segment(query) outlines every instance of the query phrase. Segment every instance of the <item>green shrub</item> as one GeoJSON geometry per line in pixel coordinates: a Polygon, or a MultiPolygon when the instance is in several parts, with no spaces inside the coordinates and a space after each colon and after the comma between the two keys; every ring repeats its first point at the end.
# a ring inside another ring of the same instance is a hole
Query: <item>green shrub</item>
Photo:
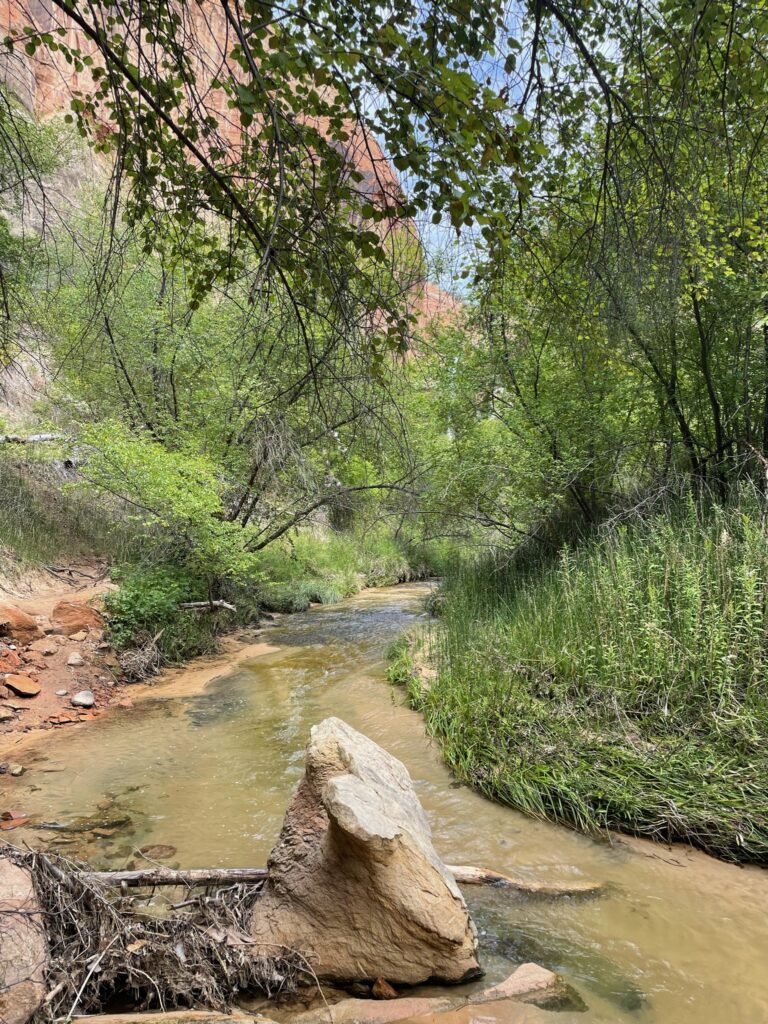
{"type": "Polygon", "coordinates": [[[149,568],[135,567],[115,572],[114,577],[120,583],[119,588],[105,596],[105,606],[108,618],[108,639],[120,651],[139,645],[149,639],[154,639],[165,661],[171,663],[179,662],[212,650],[223,622],[221,613],[198,612],[178,608],[183,602],[205,599],[205,588],[201,581],[172,567],[157,566],[149,568]]]}

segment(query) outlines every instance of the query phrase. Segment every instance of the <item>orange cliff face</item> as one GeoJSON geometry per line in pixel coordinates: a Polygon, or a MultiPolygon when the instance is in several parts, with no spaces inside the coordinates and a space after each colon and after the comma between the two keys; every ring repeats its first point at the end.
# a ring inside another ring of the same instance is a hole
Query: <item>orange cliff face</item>
{"type": "MultiPolygon", "coordinates": [[[[225,91],[210,88],[208,84],[213,78],[243,74],[230,58],[234,38],[221,5],[214,0],[185,4],[183,24],[203,88],[199,100],[206,111],[218,120],[217,143],[236,156],[245,136],[239,118],[228,106],[225,91]]],[[[4,47],[0,51],[0,79],[34,117],[44,118],[69,109],[73,93],[92,91],[94,83],[89,70],[77,71],[60,52],[40,47],[31,57],[18,45],[11,54],[4,47]]],[[[402,196],[402,190],[395,171],[375,138],[358,123],[351,122],[348,129],[349,138],[343,143],[332,143],[350,167],[363,176],[354,186],[362,200],[381,207],[396,205],[402,196]]],[[[61,42],[99,61],[95,45],[73,21],[47,0],[0,0],[0,35],[17,38],[28,25],[41,32],[64,33],[61,42]]],[[[437,319],[456,319],[462,304],[437,286],[423,279],[418,279],[408,286],[406,302],[420,330],[437,319]]],[[[392,220],[388,228],[409,233],[419,245],[414,223],[392,220]]],[[[329,134],[320,123],[319,131],[329,134]]]]}

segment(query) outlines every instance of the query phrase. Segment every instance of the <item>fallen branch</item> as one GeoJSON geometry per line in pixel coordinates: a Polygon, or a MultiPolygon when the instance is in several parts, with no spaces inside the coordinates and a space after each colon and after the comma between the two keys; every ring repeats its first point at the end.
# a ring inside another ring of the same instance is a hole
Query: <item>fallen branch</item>
{"type": "Polygon", "coordinates": [[[236,607],[229,603],[223,600],[212,600],[210,601],[194,601],[181,603],[178,608],[182,610],[190,610],[194,609],[207,610],[211,610],[224,609],[232,612],[236,612],[236,607]]]}
{"type": "MultiPolygon", "coordinates": [[[[267,879],[268,873],[267,868],[223,868],[176,870],[165,868],[150,868],[140,870],[122,871],[86,872],[80,873],[84,879],[115,887],[126,886],[130,888],[164,886],[182,886],[190,888],[204,886],[260,883],[267,879]]],[[[464,885],[483,885],[511,889],[528,894],[554,897],[559,896],[597,894],[602,888],[601,884],[587,881],[560,883],[530,881],[522,878],[515,878],[493,871],[470,866],[446,865],[457,882],[464,885]]]]}
{"type": "Polygon", "coordinates": [[[593,895],[602,891],[603,887],[600,883],[587,881],[566,882],[562,883],[538,881],[512,877],[486,869],[469,866],[446,865],[457,882],[466,885],[486,885],[501,888],[510,888],[531,895],[539,895],[552,897],[584,895],[593,895]]]}
{"type": "Polygon", "coordinates": [[[166,886],[183,886],[187,887],[241,884],[254,884],[265,881],[267,874],[267,868],[200,869],[176,870],[165,868],[148,868],[150,869],[94,872],[81,872],[80,876],[85,880],[113,886],[143,887],[166,886]]]}
{"type": "Polygon", "coordinates": [[[8,434],[4,435],[0,435],[0,443],[13,443],[17,444],[40,443],[58,441],[71,440],[67,435],[56,433],[42,433],[24,437],[24,436],[8,434]]]}

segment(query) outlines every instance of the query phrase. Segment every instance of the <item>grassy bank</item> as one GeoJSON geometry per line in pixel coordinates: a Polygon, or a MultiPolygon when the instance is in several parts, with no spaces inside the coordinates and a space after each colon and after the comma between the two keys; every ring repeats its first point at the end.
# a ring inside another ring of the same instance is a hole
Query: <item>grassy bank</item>
{"type": "MultiPolygon", "coordinates": [[[[699,510],[691,500],[661,516],[621,527],[549,562],[522,566],[488,559],[464,566],[446,580],[444,608],[429,648],[438,676],[426,694],[412,686],[411,699],[421,708],[453,771],[488,795],[535,815],[590,831],[613,828],[662,840],[684,840],[728,860],[768,863],[768,526],[763,500],[754,491],[743,491],[732,505],[699,510]]],[[[401,651],[392,674],[407,677],[401,651]]]]}

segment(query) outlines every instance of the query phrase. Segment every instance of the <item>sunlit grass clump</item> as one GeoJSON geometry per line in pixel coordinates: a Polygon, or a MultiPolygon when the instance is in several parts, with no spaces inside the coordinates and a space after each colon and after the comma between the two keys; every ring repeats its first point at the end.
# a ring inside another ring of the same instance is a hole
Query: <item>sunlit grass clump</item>
{"type": "Polygon", "coordinates": [[[685,840],[729,860],[768,862],[768,528],[764,498],[749,488],[729,505],[700,508],[692,499],[656,517],[615,528],[575,550],[563,550],[556,560],[519,564],[486,559],[465,566],[446,581],[445,605],[431,647],[439,678],[419,702],[454,771],[487,794],[535,815],[590,831],[613,828],[664,840],[685,840]]]}

